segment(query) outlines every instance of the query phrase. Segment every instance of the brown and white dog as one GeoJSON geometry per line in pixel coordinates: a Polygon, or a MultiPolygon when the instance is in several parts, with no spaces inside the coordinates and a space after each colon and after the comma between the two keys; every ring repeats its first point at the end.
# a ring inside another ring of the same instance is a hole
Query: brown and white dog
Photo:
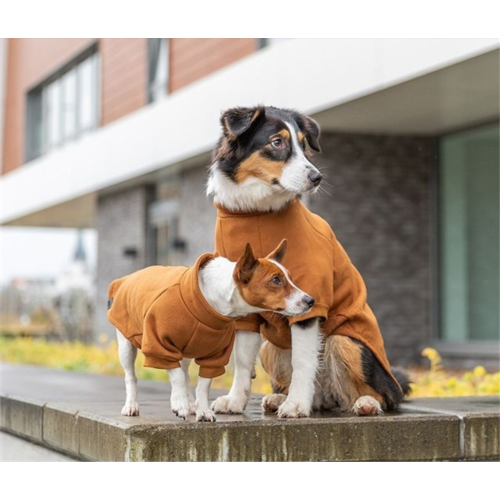
{"type": "MultiPolygon", "coordinates": [[[[279,214],[288,210],[302,194],[317,192],[323,176],[312,162],[312,151],[320,152],[319,138],[320,128],[314,120],[293,110],[259,106],[252,108],[234,108],[223,113],[221,119],[223,133],[214,152],[207,187],[207,194],[212,195],[219,212],[216,233],[216,250],[225,256],[227,250],[221,240],[228,241],[228,234],[222,234],[221,209],[229,217],[233,214],[240,219],[231,222],[231,235],[260,235],[264,219],[260,214],[279,214]],[[244,214],[256,214],[260,217],[249,217],[244,214]]],[[[390,369],[385,353],[381,336],[373,316],[372,327],[378,348],[373,350],[363,340],[363,325],[356,331],[356,320],[349,323],[353,335],[346,335],[346,330],[336,332],[334,306],[330,304],[330,312],[322,317],[308,317],[303,321],[290,323],[291,350],[267,341],[260,348],[261,360],[272,381],[275,394],[265,397],[262,403],[265,411],[277,411],[280,417],[298,417],[310,415],[312,409],[340,408],[361,415],[373,415],[398,406],[409,389],[408,379],[405,373],[390,369]],[[322,332],[322,326],[330,328],[325,339],[322,332]]],[[[234,353],[235,365],[235,377],[229,395],[218,398],[212,405],[216,413],[241,413],[246,406],[250,392],[252,372],[261,343],[261,336],[241,325],[237,333],[234,353]]],[[[312,295],[316,292],[308,288],[305,272],[309,261],[314,267],[315,253],[325,252],[325,248],[310,248],[297,269],[291,263],[286,264],[298,286],[312,295]]],[[[349,302],[348,294],[366,294],[363,281],[345,254],[349,274],[357,276],[358,290],[346,292],[345,303],[349,302]]],[[[331,233],[334,244],[338,244],[327,222],[300,205],[303,214],[331,233]]],[[[287,233],[287,228],[282,225],[274,234],[267,232],[270,241],[287,233]]],[[[265,241],[259,238],[261,249],[277,242],[265,241]]],[[[322,269],[309,268],[310,274],[321,275],[322,269]]],[[[335,285],[341,284],[342,273],[337,273],[335,285]]]]}
{"type": "Polygon", "coordinates": [[[289,278],[286,270],[280,263],[287,251],[287,241],[283,240],[266,258],[256,258],[251,247],[248,243],[236,263],[223,257],[207,254],[201,256],[193,268],[153,266],[136,272],[112,283],[110,287],[108,318],[116,328],[119,358],[125,373],[126,401],[122,411],[123,416],[139,416],[139,407],[136,400],[137,380],[135,373],[135,361],[138,347],[145,353],[147,366],[167,369],[172,387],[171,398],[171,409],[181,419],[195,413],[197,421],[215,421],[215,415],[209,407],[209,394],[212,378],[223,373],[233,347],[235,326],[233,319],[250,313],[271,311],[288,316],[300,315],[310,310],[314,303],[313,298],[297,288],[289,278]],[[192,358],[201,366],[195,401],[190,390],[188,368],[192,358]],[[143,300],[152,297],[154,301],[145,300],[147,307],[143,307],[143,300]],[[198,319],[194,324],[190,317],[198,319]],[[176,320],[179,311],[182,317],[176,320]]]}

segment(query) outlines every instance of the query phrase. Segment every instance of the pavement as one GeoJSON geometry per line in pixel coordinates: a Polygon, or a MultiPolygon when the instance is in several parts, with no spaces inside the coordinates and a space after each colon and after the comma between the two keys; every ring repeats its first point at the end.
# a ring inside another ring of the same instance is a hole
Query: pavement
{"type": "MultiPolygon", "coordinates": [[[[141,417],[124,417],[120,415],[125,393],[123,378],[71,372],[24,365],[0,364],[0,430],[78,460],[103,461],[359,461],[499,460],[500,456],[500,398],[496,396],[486,397],[408,399],[397,412],[389,412],[381,416],[363,417],[334,411],[314,413],[310,418],[282,420],[273,415],[262,414],[259,397],[253,396],[243,415],[219,415],[216,423],[197,423],[192,416],[186,422],[174,416],[169,408],[169,385],[161,382],[139,381],[138,401],[141,408],[141,417]]],[[[222,393],[213,390],[212,398],[222,393]]]]}

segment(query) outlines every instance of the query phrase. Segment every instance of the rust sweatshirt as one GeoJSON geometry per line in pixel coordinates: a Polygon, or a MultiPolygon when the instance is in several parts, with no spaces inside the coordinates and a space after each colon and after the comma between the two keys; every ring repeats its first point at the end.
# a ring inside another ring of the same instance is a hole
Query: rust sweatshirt
{"type": "Polygon", "coordinates": [[[219,206],[215,232],[215,251],[221,255],[234,260],[241,254],[247,242],[251,243],[257,257],[262,258],[274,249],[283,238],[288,238],[288,248],[283,262],[295,284],[301,289],[316,299],[311,311],[304,315],[287,318],[283,316],[269,313],[248,316],[237,321],[236,328],[259,332],[274,345],[283,349],[291,349],[290,325],[312,317],[323,318],[322,332],[326,335],[344,335],[359,341],[369,348],[389,375],[397,382],[392,375],[385,351],[382,336],[376,319],[367,302],[367,294],[364,282],[326,221],[309,211],[299,200],[294,200],[281,212],[251,213],[230,212],[219,206]]]}
{"type": "Polygon", "coordinates": [[[222,316],[209,305],[199,288],[198,273],[201,267],[214,257],[212,253],[200,256],[194,266],[190,268],[177,266],[173,267],[152,266],[111,282],[108,294],[109,299],[108,319],[133,345],[142,350],[145,356],[144,366],[165,369],[178,368],[183,357],[193,359],[200,366],[199,375],[206,378],[212,378],[222,375],[229,360],[235,337],[235,319],[222,316]]]}

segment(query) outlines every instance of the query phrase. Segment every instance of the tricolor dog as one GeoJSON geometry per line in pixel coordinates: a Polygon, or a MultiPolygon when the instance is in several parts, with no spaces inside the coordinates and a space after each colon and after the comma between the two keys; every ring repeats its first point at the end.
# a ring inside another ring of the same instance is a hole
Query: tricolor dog
{"type": "Polygon", "coordinates": [[[236,258],[249,240],[259,257],[267,254],[283,237],[288,239],[291,248],[283,262],[298,286],[316,299],[314,306],[306,314],[287,318],[265,313],[250,316],[238,321],[235,352],[235,378],[229,394],[217,399],[212,406],[216,413],[239,413],[244,410],[250,391],[251,375],[261,342],[260,332],[265,340],[260,352],[264,368],[270,374],[275,394],[263,398],[263,408],[267,411],[276,411],[280,417],[301,417],[310,415],[312,409],[340,407],[360,415],[373,415],[398,406],[409,389],[406,374],[391,369],[385,353],[382,336],[375,317],[366,300],[366,289],[363,280],[325,220],[309,211],[300,200],[301,194],[317,192],[323,176],[312,162],[312,152],[320,152],[318,124],[311,118],[292,110],[260,106],[252,108],[234,108],[223,113],[221,119],[223,133],[214,152],[207,187],[208,194],[213,196],[218,212],[215,234],[215,250],[230,259],[236,258]]]}
{"type": "Polygon", "coordinates": [[[171,409],[177,416],[185,419],[188,415],[195,414],[197,421],[215,421],[214,413],[209,407],[209,392],[212,378],[222,375],[229,360],[235,337],[235,318],[252,313],[267,311],[289,316],[305,314],[314,304],[314,299],[296,287],[289,278],[286,269],[280,264],[286,252],[287,243],[285,239],[264,258],[256,258],[249,243],[241,251],[237,263],[210,253],[200,256],[192,268],[152,266],[111,282],[108,294],[108,319],[116,327],[120,362],[125,372],[126,401],[121,414],[129,417],[139,415],[139,407],[136,400],[137,386],[134,365],[138,348],[145,354],[145,366],[167,370],[172,385],[171,409]],[[188,368],[192,358],[200,366],[195,400],[190,390],[188,368]]]}

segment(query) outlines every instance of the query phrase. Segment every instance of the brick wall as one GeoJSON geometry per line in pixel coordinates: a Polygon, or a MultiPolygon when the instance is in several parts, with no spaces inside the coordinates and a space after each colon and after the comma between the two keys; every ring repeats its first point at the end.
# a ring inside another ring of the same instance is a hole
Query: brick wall
{"type": "Polygon", "coordinates": [[[208,175],[205,166],[199,166],[201,167],[186,171],[181,174],[181,178],[179,199],[181,208],[179,216],[179,229],[180,237],[187,241],[187,248],[183,258],[183,264],[190,265],[194,263],[198,256],[203,253],[213,251],[214,245],[214,232],[216,217],[216,211],[212,199],[205,196],[205,186],[208,175]]]}
{"type": "Polygon", "coordinates": [[[96,228],[98,232],[98,254],[97,258],[95,334],[99,335],[103,333],[114,336],[114,328],[108,323],[106,315],[107,293],[108,287],[111,281],[151,264],[149,260],[149,253],[147,233],[147,207],[152,195],[152,188],[145,186],[141,186],[117,193],[108,194],[99,198],[97,207],[96,228]],[[127,257],[122,254],[125,247],[132,247],[137,249],[138,253],[136,258],[127,257]]]}
{"type": "Polygon", "coordinates": [[[379,136],[324,133],[321,139],[323,153],[315,158],[325,175],[325,188],[329,194],[323,192],[311,198],[309,207],[328,221],[353,262],[364,278],[368,289],[368,300],[378,319],[383,333],[390,361],[405,365],[419,361],[421,348],[430,336],[429,314],[430,300],[430,226],[429,215],[430,175],[434,159],[434,144],[432,139],[409,137],[379,136]]]}
{"type": "Polygon", "coordinates": [[[175,38],[170,40],[170,91],[173,92],[217,70],[253,53],[257,48],[257,42],[255,38],[231,38],[227,39],[221,38],[200,39],[188,38],[175,38]]]}

